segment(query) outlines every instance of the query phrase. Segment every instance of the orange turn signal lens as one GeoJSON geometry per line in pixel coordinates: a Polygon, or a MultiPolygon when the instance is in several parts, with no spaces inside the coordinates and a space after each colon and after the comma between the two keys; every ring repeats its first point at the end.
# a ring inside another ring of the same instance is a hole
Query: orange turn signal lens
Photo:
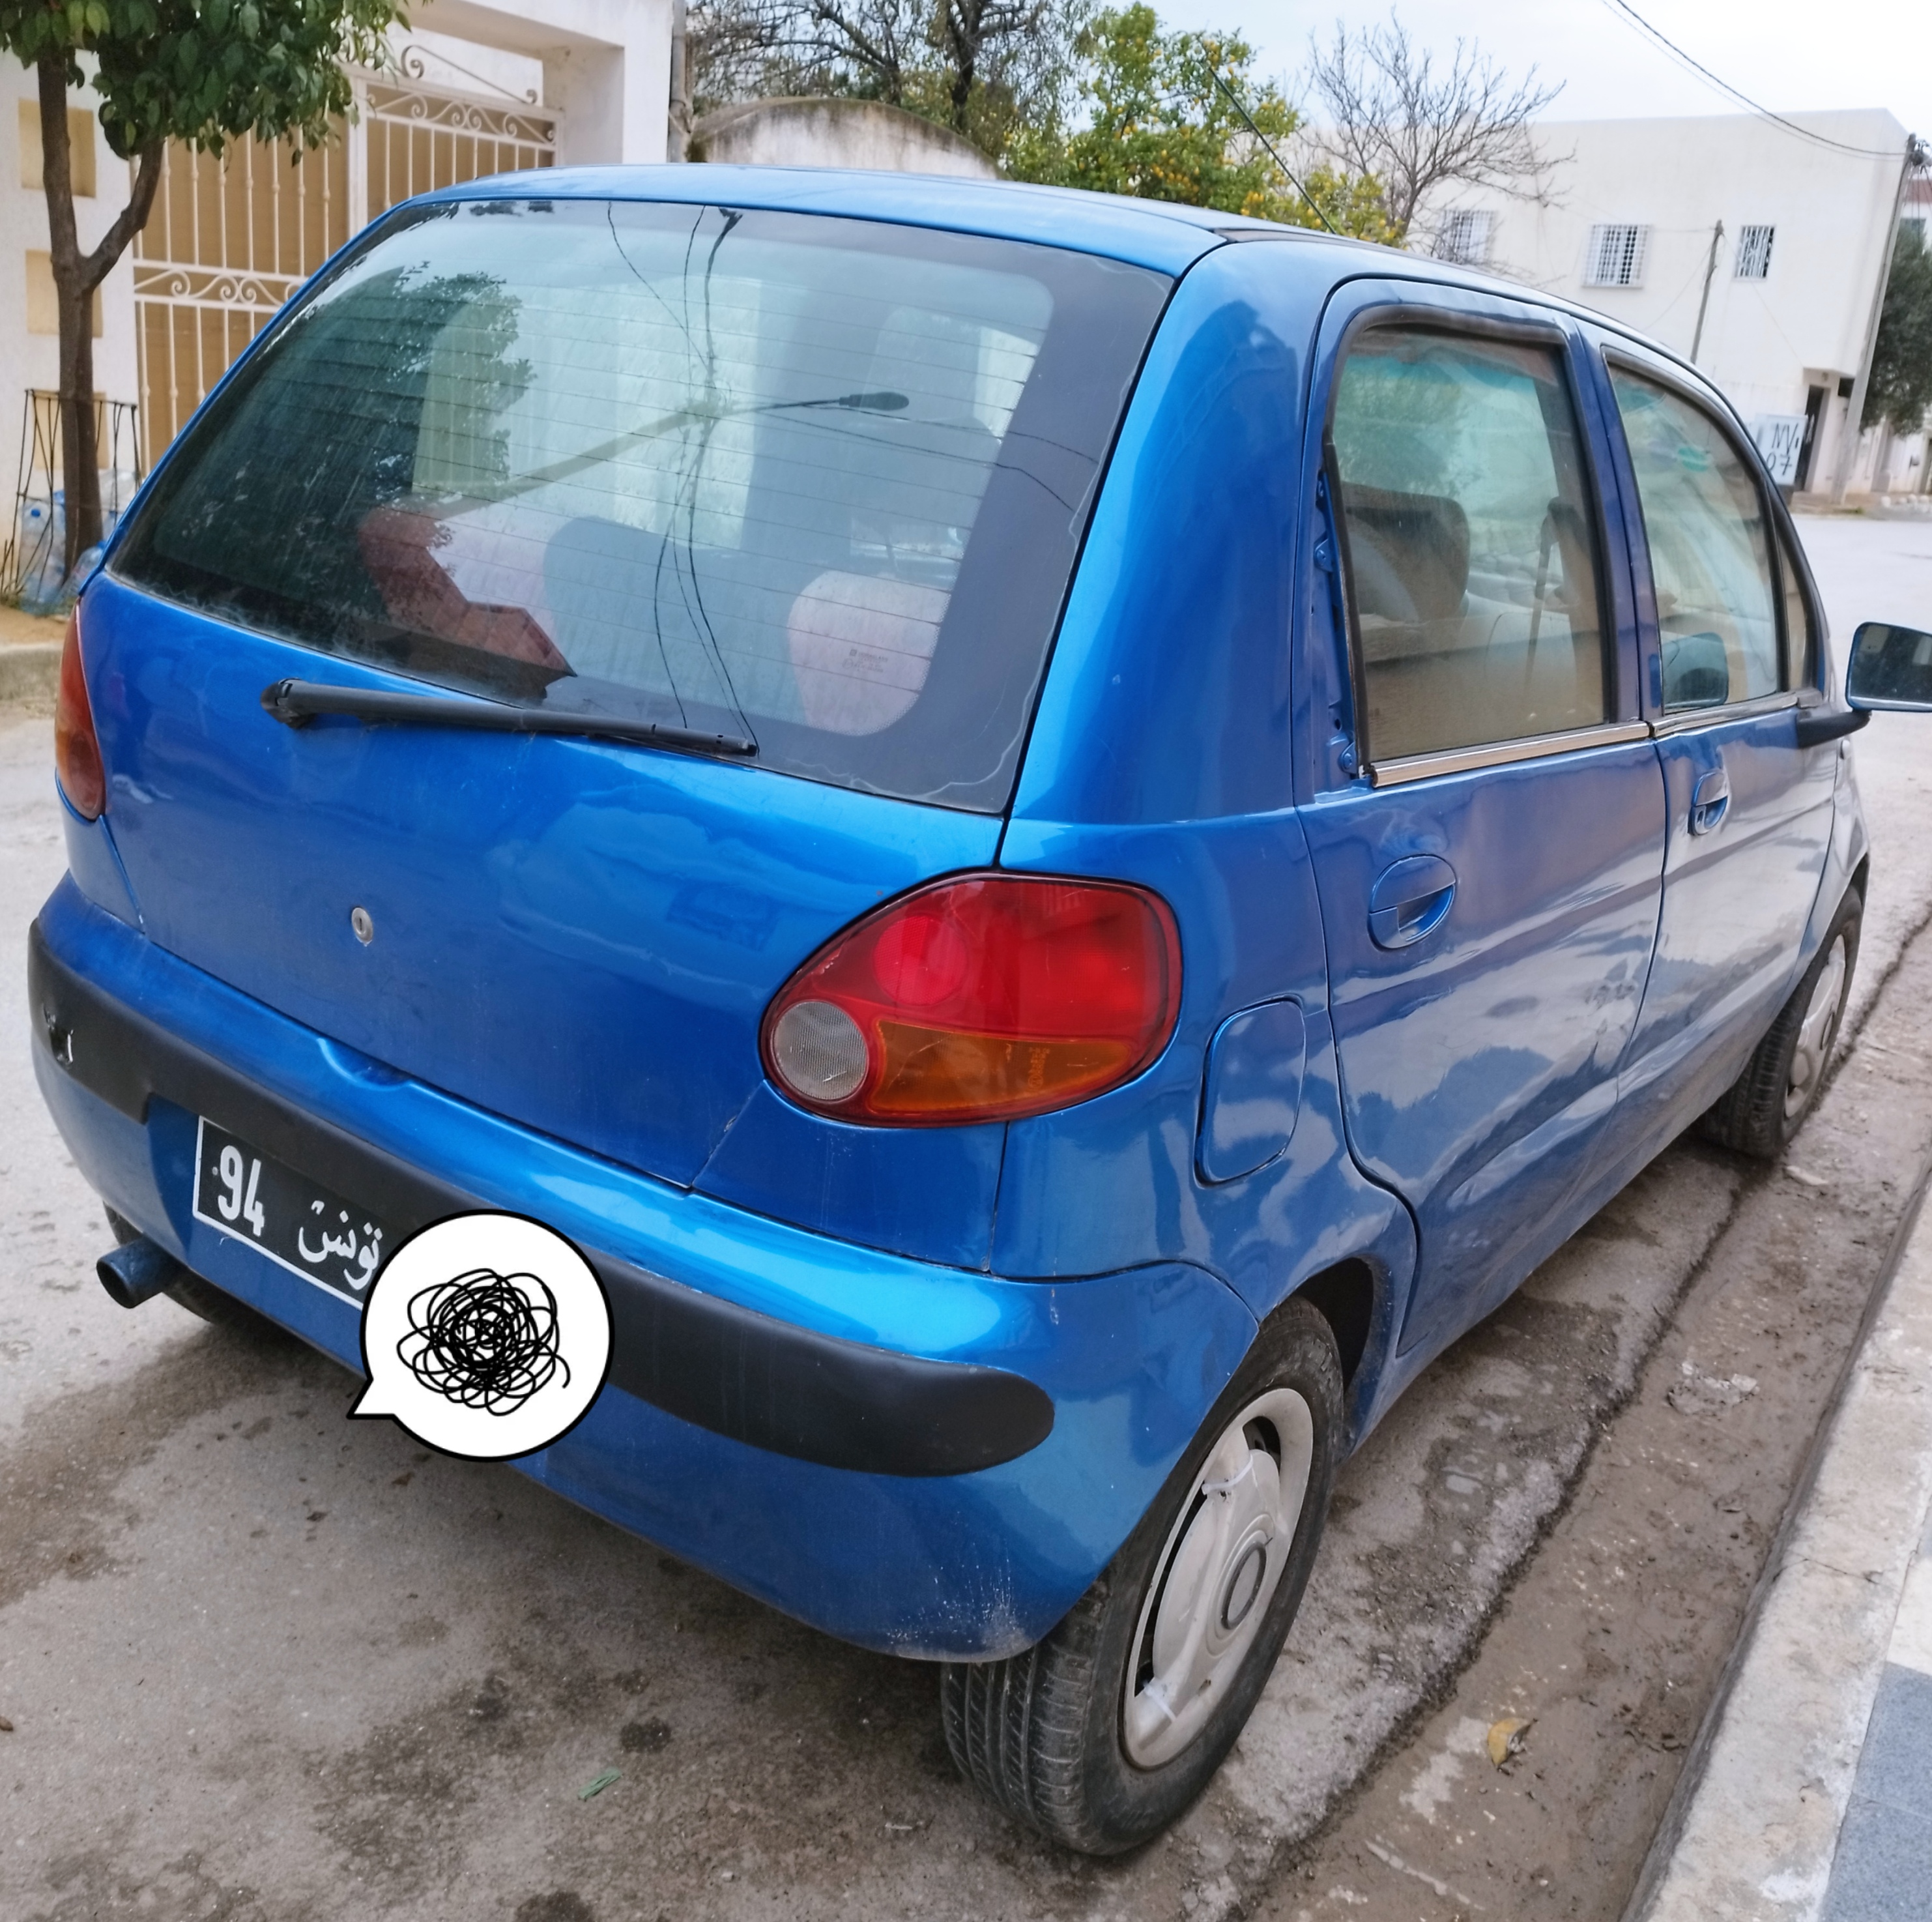
{"type": "Polygon", "coordinates": [[[70,614],[64,642],[57,688],[55,720],[56,772],[59,785],[70,806],[87,820],[98,819],[104,810],[106,797],[104,770],[88,691],[81,650],[80,616],[77,605],[70,614]]]}

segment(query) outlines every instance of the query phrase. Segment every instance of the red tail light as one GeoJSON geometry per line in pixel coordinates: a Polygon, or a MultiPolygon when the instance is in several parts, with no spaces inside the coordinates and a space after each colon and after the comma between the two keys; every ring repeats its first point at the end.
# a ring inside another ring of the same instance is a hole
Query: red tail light
{"type": "Polygon", "coordinates": [[[778,1086],[802,1105],[844,1120],[898,1125],[940,1125],[1021,1118],[1081,1101],[1130,1080],[1154,1061],[1172,1034],[1179,1005],[1180,944],[1172,911],[1155,895],[1133,887],[1019,875],[987,875],[937,882],[889,905],[845,930],[796,974],[767,1010],[761,1041],[766,1068],[778,1086]]]}
{"type": "Polygon", "coordinates": [[[55,725],[56,772],[60,787],[70,805],[88,820],[97,819],[104,809],[106,794],[104,767],[86,681],[81,651],[78,607],[70,614],[65,634],[57,689],[55,725]]]}

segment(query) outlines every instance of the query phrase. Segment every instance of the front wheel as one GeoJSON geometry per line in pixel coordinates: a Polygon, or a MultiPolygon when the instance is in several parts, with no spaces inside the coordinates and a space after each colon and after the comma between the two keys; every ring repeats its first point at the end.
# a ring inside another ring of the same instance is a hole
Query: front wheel
{"type": "Polygon", "coordinates": [[[940,1698],[946,1740],[956,1766],[989,1800],[1055,1841],[1088,1854],[1112,1854],[1151,1838],[1178,1817],[1203,1789],[1244,1728],[1295,1617],[1318,1545],[1339,1457],[1344,1383],[1329,1325],[1310,1304],[1294,1299],[1269,1320],[1190,1449],[1129,1540],[1060,1625],[1030,1650],[995,1663],[945,1665],[940,1698]]]}
{"type": "Polygon", "coordinates": [[[1703,1119],[1704,1132],[1728,1147],[1760,1159],[1774,1160],[1788,1145],[1820,1095],[1848,999],[1858,951],[1862,905],[1858,892],[1852,889],[1844,896],[1807,972],[1738,1078],[1703,1119]]]}

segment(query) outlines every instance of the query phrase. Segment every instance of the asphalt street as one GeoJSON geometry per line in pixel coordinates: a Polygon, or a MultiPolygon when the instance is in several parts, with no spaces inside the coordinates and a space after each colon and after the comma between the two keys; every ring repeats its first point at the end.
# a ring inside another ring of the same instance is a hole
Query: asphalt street
{"type": "MultiPolygon", "coordinates": [[[[1752,1514],[1777,1512],[1779,1476],[1883,1250],[1886,1226],[1932,1136],[1932,1080],[1914,1043],[1932,881],[1932,721],[1879,716],[1856,749],[1876,848],[1853,1023],[1859,1042],[1783,1175],[1765,1175],[1693,1142],[1672,1149],[1418,1385],[1348,1468],[1304,1614],[1247,1735],[1208,1795],[1170,1836],[1125,1862],[1097,1865],[1060,1854],[992,1815],[955,1780],[938,1740],[933,1672],[846,1649],[770,1613],[499,1467],[434,1458],[388,1424],[346,1422],[352,1379],[292,1341],[208,1329],[164,1299],[124,1314],[92,1278],[106,1230],[39,1104],[18,1014],[0,1038],[0,1917],[41,1922],[114,1915],[280,1922],[382,1915],[572,1922],[633,1917],[1201,1917],[1358,1897],[1365,1863],[1432,1915],[1453,1914],[1462,1887],[1438,1869],[1390,1868],[1384,1828],[1352,1839],[1346,1824],[1424,1770],[1478,1785],[1466,1728],[1509,1690],[1481,1679],[1511,1608],[1559,1559],[1578,1503],[1617,1466],[1621,1428],[1682,1380],[1693,1407],[1734,1372],[1687,1342],[1688,1316],[1738,1319],[1738,1341],[1784,1314],[1813,1317],[1822,1337],[1754,1361],[1752,1514]],[[1774,1268],[1786,1293],[1748,1293],[1774,1268]]],[[[0,719],[0,939],[18,983],[27,923],[63,867],[44,716],[0,719]]],[[[1932,526],[1844,520],[1803,524],[1843,645],[1856,617],[1932,620],[1932,526]]],[[[1640,1856],[1646,1811],[1669,1792],[1672,1724],[1646,1745],[1664,1758],[1616,1803],[1640,1856]]],[[[1686,1689],[1724,1659],[1722,1608],[1680,1644],[1686,1689]]],[[[1750,1530],[1738,1527],[1736,1578],[1749,1586],[1750,1530]]]]}

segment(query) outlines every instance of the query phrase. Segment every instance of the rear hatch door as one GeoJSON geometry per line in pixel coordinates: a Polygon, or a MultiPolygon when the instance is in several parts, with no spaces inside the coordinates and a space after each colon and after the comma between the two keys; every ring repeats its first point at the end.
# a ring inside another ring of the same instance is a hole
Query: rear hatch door
{"type": "Polygon", "coordinates": [[[1052,248],[820,216],[562,200],[445,202],[394,219],[310,292],[207,407],[152,483],[82,608],[82,644],[110,781],[108,820],[148,933],[181,957],[388,1068],[676,1182],[692,1182],[760,1079],[758,1026],[769,999],[815,947],[881,899],[938,873],[990,863],[1046,653],[1102,460],[1168,281],[1152,271],[1052,248]],[[332,715],[293,728],[264,711],[264,692],[286,679],[526,709],[584,734],[539,735],[332,715]],[[598,737],[613,720],[750,744],[748,755],[598,737]]]}

